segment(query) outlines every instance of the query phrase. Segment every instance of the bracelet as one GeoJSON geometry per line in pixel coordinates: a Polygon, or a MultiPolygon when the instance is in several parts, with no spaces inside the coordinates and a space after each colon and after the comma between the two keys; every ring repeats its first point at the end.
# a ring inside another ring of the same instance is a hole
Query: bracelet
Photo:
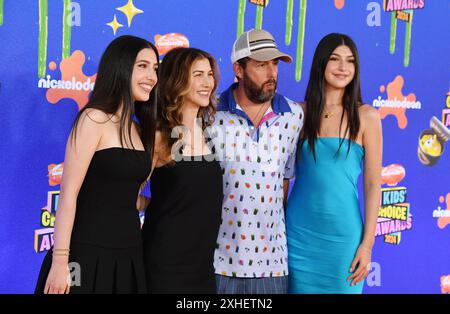
{"type": "Polygon", "coordinates": [[[69,256],[70,249],[53,249],[52,255],[55,256],[69,256]]]}
{"type": "Polygon", "coordinates": [[[54,252],[53,251],[52,256],[69,256],[69,253],[67,252],[63,253],[65,252],[58,252],[60,253],[56,252],[54,252]]]}

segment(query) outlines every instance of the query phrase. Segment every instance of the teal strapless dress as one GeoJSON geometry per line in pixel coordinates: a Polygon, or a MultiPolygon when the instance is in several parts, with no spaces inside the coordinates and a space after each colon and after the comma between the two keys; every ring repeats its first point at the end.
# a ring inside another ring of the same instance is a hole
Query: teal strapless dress
{"type": "Polygon", "coordinates": [[[344,140],[338,155],[336,155],[340,138],[318,138],[316,145],[316,163],[306,141],[298,148],[296,172],[296,180],[289,199],[286,211],[286,221],[288,252],[289,278],[289,293],[350,293],[355,294],[362,293],[363,281],[353,287],[346,280],[350,275],[350,267],[363,236],[363,223],[359,204],[357,184],[358,177],[361,172],[361,162],[364,157],[364,147],[352,141],[348,155],[347,156],[348,140],[344,140]]]}

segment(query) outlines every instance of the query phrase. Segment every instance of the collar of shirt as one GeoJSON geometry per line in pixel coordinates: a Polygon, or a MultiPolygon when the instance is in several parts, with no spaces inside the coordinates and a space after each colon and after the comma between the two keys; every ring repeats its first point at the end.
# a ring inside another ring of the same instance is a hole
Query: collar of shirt
{"type": "MultiPolygon", "coordinates": [[[[219,100],[218,111],[229,111],[230,113],[237,114],[249,120],[247,116],[243,110],[241,110],[240,106],[238,107],[233,95],[233,90],[238,87],[238,83],[233,83],[227,90],[221,93],[219,100]]],[[[271,106],[272,110],[275,114],[279,114],[289,112],[291,112],[291,109],[285,97],[277,93],[276,92],[273,98],[272,97],[272,102],[271,106]]]]}

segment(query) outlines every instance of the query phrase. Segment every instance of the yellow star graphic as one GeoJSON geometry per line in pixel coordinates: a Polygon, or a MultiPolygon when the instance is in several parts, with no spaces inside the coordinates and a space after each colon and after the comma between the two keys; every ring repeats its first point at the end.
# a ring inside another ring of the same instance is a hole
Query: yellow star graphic
{"type": "Polygon", "coordinates": [[[114,19],[110,23],[106,23],[106,25],[110,26],[113,30],[114,36],[116,33],[116,32],[119,27],[123,27],[123,25],[119,23],[118,22],[116,18],[116,15],[114,15],[114,19]]]}
{"type": "Polygon", "coordinates": [[[128,23],[128,27],[130,27],[133,17],[138,14],[145,12],[135,7],[132,0],[128,0],[128,3],[125,5],[121,7],[115,8],[118,10],[123,12],[127,17],[128,23]]]}

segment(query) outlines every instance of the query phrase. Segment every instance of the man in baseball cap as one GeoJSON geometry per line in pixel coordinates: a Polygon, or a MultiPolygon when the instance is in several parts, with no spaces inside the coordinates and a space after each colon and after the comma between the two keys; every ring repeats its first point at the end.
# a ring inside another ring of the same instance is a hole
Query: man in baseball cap
{"type": "Polygon", "coordinates": [[[242,34],[233,45],[231,60],[237,81],[221,94],[213,127],[221,130],[215,133],[223,135],[211,138],[223,171],[224,198],[222,208],[222,223],[220,227],[214,259],[217,288],[219,294],[254,293],[287,293],[287,253],[284,218],[284,206],[289,186],[289,179],[293,176],[296,147],[303,121],[303,112],[300,105],[276,93],[278,78],[278,60],[291,63],[293,58],[279,50],[273,36],[265,30],[253,29],[242,34]]]}

